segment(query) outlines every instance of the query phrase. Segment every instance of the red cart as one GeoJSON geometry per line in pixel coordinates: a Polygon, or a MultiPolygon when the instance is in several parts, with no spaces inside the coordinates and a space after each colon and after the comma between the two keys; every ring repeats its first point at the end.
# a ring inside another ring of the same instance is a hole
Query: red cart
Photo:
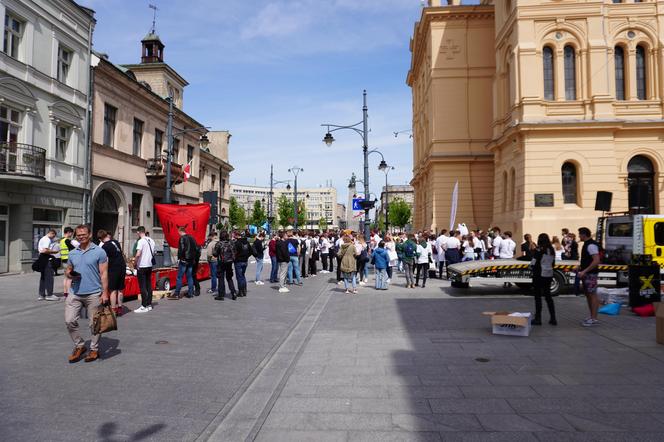
{"type": "MultiPolygon", "coordinates": [[[[176,286],[178,269],[175,267],[165,267],[161,268],[153,269],[151,284],[154,290],[168,290],[176,286]]],[[[137,276],[131,275],[127,275],[125,278],[124,298],[135,297],[140,294],[140,290],[137,276]]],[[[199,282],[210,279],[210,268],[208,262],[200,262],[195,276],[199,282]]],[[[183,286],[187,286],[186,276],[183,276],[183,286]]]]}

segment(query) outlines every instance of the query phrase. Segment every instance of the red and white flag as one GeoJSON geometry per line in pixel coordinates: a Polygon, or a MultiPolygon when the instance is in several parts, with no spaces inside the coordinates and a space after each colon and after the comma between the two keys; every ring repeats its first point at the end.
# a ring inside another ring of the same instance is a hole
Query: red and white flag
{"type": "Polygon", "coordinates": [[[184,182],[187,182],[191,175],[191,161],[185,165],[183,169],[184,182]]]}

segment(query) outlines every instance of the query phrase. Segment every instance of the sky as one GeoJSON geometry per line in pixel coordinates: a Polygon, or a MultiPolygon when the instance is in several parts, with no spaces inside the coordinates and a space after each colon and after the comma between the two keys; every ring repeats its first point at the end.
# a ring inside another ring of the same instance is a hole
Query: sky
{"type": "MultiPolygon", "coordinates": [[[[153,17],[149,4],[157,5],[156,30],[165,46],[164,60],[190,83],[184,91],[184,111],[213,130],[229,130],[232,135],[229,155],[232,166],[231,183],[269,186],[270,164],[274,164],[275,180],[293,179],[287,170],[296,165],[303,169],[298,178],[298,187],[320,187],[330,181],[337,189],[339,202],[346,202],[348,180],[353,171],[360,179],[363,173],[362,140],[355,132],[346,130],[334,132],[335,142],[330,148],[321,141],[326,131],[320,124],[351,125],[362,121],[362,90],[367,89],[369,113],[369,148],[381,151],[387,163],[395,168],[389,174],[389,184],[407,184],[412,176],[412,140],[409,133],[393,134],[411,128],[411,92],[405,81],[410,64],[409,40],[422,8],[420,0],[82,0],[81,4],[95,10],[97,22],[93,38],[95,51],[107,53],[114,64],[140,63],[141,40],[150,30],[153,17]]],[[[377,169],[381,156],[373,153],[370,157],[370,190],[379,196],[386,176],[377,169]]]]}

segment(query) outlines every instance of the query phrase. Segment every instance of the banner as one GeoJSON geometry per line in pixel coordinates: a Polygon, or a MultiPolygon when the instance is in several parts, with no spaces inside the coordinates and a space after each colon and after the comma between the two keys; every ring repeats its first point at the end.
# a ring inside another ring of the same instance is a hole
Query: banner
{"type": "Polygon", "coordinates": [[[203,203],[201,204],[190,204],[186,205],[168,204],[155,204],[155,209],[166,239],[170,247],[177,247],[180,237],[178,231],[179,227],[184,227],[186,232],[194,237],[198,245],[203,245],[206,239],[206,231],[210,215],[210,203],[203,203]]]}
{"type": "Polygon", "coordinates": [[[457,181],[454,187],[454,189],[452,195],[451,207],[450,220],[450,226],[449,230],[453,232],[455,225],[455,221],[457,212],[458,200],[458,190],[459,182],[457,181]]]}

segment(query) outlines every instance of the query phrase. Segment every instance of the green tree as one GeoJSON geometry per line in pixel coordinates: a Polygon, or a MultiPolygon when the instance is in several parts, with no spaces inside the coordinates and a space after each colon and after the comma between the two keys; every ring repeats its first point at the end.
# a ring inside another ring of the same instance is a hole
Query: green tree
{"type": "Polygon", "coordinates": [[[249,222],[253,225],[258,226],[262,226],[265,222],[267,220],[267,216],[265,211],[260,200],[256,200],[254,203],[253,208],[249,222]]]}
{"type": "Polygon", "coordinates": [[[229,218],[230,224],[232,228],[244,228],[246,225],[246,216],[244,208],[242,208],[234,197],[230,197],[229,214],[229,218]]]}
{"type": "Polygon", "coordinates": [[[277,223],[282,229],[292,223],[293,217],[293,201],[288,198],[284,195],[281,195],[277,201],[277,223]]]}
{"type": "Polygon", "coordinates": [[[321,231],[327,231],[328,227],[328,223],[327,220],[323,217],[321,217],[318,223],[318,226],[321,231]]]}
{"type": "Polygon", "coordinates": [[[411,217],[411,210],[408,204],[402,199],[395,199],[389,203],[389,216],[388,214],[389,221],[392,226],[396,226],[402,228],[407,225],[410,221],[411,217]]]}

